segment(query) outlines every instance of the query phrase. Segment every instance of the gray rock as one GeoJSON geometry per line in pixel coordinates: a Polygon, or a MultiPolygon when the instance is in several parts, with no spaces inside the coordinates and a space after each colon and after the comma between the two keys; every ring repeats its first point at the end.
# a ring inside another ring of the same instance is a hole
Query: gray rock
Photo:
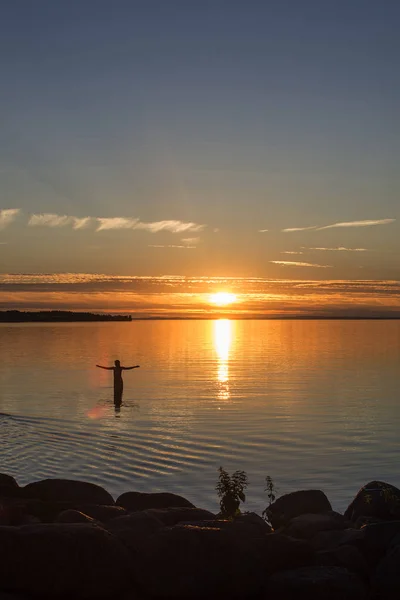
{"type": "Polygon", "coordinates": [[[1,588],[10,593],[24,594],[44,598],[54,597],[91,599],[115,597],[132,588],[132,580],[130,574],[131,557],[121,543],[109,533],[98,527],[86,524],[41,524],[22,527],[0,527],[0,564],[2,569],[1,588]]]}
{"type": "Polygon", "coordinates": [[[285,534],[296,538],[305,539],[312,539],[319,531],[342,530],[346,528],[347,522],[341,514],[332,511],[328,513],[312,514],[303,514],[292,519],[289,523],[282,531],[285,534]]]}
{"type": "Polygon", "coordinates": [[[156,493],[127,492],[118,497],[116,504],[130,511],[139,511],[149,509],[176,507],[182,507],[195,508],[193,504],[181,496],[166,492],[156,493]]]}
{"type": "Polygon", "coordinates": [[[0,474],[0,486],[6,486],[15,488],[19,488],[17,481],[11,476],[7,474],[1,473],[0,474]]]}
{"type": "Polygon", "coordinates": [[[147,596],[157,598],[217,598],[221,600],[236,598],[249,598],[262,592],[265,576],[261,559],[256,552],[250,553],[247,544],[235,543],[230,535],[225,531],[212,528],[192,527],[165,527],[150,537],[141,549],[132,565],[137,580],[140,584],[142,590],[147,596]]]}
{"type": "Polygon", "coordinates": [[[26,485],[23,489],[25,497],[43,500],[52,502],[67,501],[78,503],[94,504],[115,505],[114,501],[111,495],[100,486],[91,483],[73,480],[63,479],[46,479],[26,485]]]}
{"type": "Polygon", "coordinates": [[[378,565],[372,580],[372,586],[373,598],[376,598],[380,600],[398,600],[400,597],[400,544],[391,549],[378,565]]]}
{"type": "Polygon", "coordinates": [[[372,481],[360,489],[356,496],[347,509],[344,516],[355,523],[360,517],[373,517],[378,519],[389,520],[400,519],[400,490],[394,486],[384,482],[376,481],[372,481]]]}
{"type": "Polygon", "coordinates": [[[368,589],[364,582],[360,580],[357,576],[346,569],[339,567],[310,566],[292,570],[284,571],[277,573],[270,577],[267,588],[268,592],[268,596],[277,598],[280,600],[298,600],[303,597],[309,600],[367,600],[368,596],[368,589]]]}
{"type": "Polygon", "coordinates": [[[290,493],[282,496],[275,501],[266,511],[267,516],[274,529],[278,529],[279,527],[288,525],[289,521],[298,516],[305,514],[323,513],[332,510],[331,504],[325,494],[319,490],[303,490],[290,493]]]}
{"type": "Polygon", "coordinates": [[[95,521],[89,516],[77,510],[70,509],[60,513],[55,520],[56,523],[90,523],[95,524],[95,521]]]}
{"type": "Polygon", "coordinates": [[[203,509],[187,507],[169,507],[171,508],[148,509],[144,511],[147,514],[154,517],[167,526],[172,526],[180,522],[195,521],[199,522],[202,521],[211,521],[216,518],[214,514],[209,511],[203,509]]]}

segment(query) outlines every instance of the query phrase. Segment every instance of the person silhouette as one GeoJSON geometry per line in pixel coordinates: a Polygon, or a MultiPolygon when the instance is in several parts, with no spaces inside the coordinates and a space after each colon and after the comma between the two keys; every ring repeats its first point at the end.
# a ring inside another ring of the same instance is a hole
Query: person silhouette
{"type": "Polygon", "coordinates": [[[125,367],[121,365],[119,360],[115,360],[113,367],[107,367],[99,365],[96,365],[96,367],[104,369],[113,371],[114,391],[114,403],[116,406],[120,406],[122,401],[123,387],[122,370],[130,370],[141,367],[137,365],[129,367],[125,367]]]}

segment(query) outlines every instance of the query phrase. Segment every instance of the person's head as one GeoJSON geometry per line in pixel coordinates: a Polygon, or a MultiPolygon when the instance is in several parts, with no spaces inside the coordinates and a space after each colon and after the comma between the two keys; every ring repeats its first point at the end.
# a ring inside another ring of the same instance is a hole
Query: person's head
{"type": "Polygon", "coordinates": [[[116,367],[119,367],[120,365],[120,361],[119,360],[115,360],[114,363],[116,367]]]}

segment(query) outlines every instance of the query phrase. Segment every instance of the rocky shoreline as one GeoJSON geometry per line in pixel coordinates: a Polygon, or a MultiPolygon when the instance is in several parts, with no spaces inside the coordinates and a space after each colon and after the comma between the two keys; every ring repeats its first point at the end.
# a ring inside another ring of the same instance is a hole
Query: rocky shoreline
{"type": "Polygon", "coordinates": [[[166,599],[223,599],[332,600],[392,600],[400,598],[400,490],[390,484],[374,481],[361,488],[343,515],[332,510],[329,500],[321,490],[301,490],[279,497],[268,509],[269,523],[254,513],[245,513],[231,520],[223,520],[209,511],[196,507],[184,497],[169,493],[124,493],[115,501],[107,491],[98,485],[72,480],[48,479],[20,486],[11,475],[0,474],[0,600],[71,599],[139,600],[166,599]]]}

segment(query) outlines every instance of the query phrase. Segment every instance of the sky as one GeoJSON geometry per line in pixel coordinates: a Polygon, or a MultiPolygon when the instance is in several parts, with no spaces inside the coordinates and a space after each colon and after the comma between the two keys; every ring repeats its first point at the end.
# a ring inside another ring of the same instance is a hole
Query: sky
{"type": "Polygon", "coordinates": [[[229,309],[236,314],[368,314],[400,312],[400,174],[400,72],[398,68],[400,7],[396,0],[280,0],[68,0],[15,0],[2,4],[0,23],[0,66],[2,89],[0,97],[0,309],[68,308],[134,312],[142,315],[208,314],[214,304],[209,296],[220,291],[237,294],[229,309]]]}

